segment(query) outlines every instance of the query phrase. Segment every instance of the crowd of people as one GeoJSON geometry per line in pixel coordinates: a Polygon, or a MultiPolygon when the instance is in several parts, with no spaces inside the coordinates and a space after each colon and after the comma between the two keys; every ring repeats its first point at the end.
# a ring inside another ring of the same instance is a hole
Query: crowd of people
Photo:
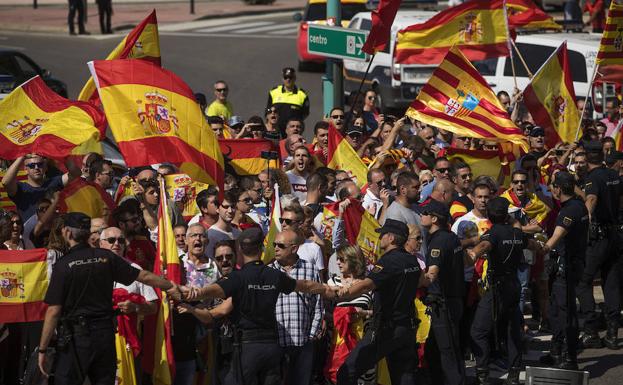
{"type": "MultiPolygon", "coordinates": [[[[465,384],[465,360],[475,359],[478,383],[487,384],[490,363],[502,360],[510,384],[518,384],[523,350],[535,332],[553,333],[550,353],[542,358],[543,365],[576,370],[578,350],[592,348],[618,349],[618,331],[621,315],[623,154],[615,150],[612,134],[623,121],[617,98],[608,101],[603,119],[584,118],[578,142],[545,146],[546,129],[535,125],[518,96],[500,92],[497,96],[527,137],[531,149],[497,175],[475,175],[465,159],[447,156],[450,148],[498,152],[500,143],[457,135],[417,121],[378,110],[376,91],[366,90],[348,108],[335,107],[323,118],[310,109],[306,92],[296,85],[296,71],[284,68],[283,83],[270,91],[264,116],[236,116],[226,81],[214,81],[214,101],[208,105],[205,95],[196,95],[211,128],[219,138],[265,138],[273,141],[281,165],[254,175],[237,176],[229,167],[222,192],[214,185],[196,194],[197,216],[185,219],[179,202],[167,197],[180,264],[181,288],[153,275],[158,233],[159,178],[178,172],[173,164],[148,165],[119,172],[119,166],[97,154],[86,155],[80,168],[68,161],[62,174],[51,161],[33,153],[9,161],[1,183],[17,209],[0,214],[0,247],[7,250],[47,248],[50,285],[45,302],[59,312],[49,319],[75,317],[75,345],[99,346],[85,355],[60,354],[55,367],[57,383],[75,383],[87,375],[93,384],[112,384],[110,355],[104,331],[113,315],[131,317],[137,383],[149,384],[153,357],[148,354],[150,319],[160,306],[153,285],[171,293],[171,335],[176,385],[210,384],[374,384],[388,378],[395,384],[419,383],[465,384]],[[114,210],[94,219],[79,213],[59,214],[59,192],[76,177],[93,182],[117,199],[114,210]],[[378,256],[365,255],[361,246],[347,240],[343,212],[358,204],[379,223],[380,250],[378,256]],[[341,170],[327,167],[329,126],[334,126],[369,168],[366,181],[358,181],[347,167],[341,170]],[[79,255],[111,260],[112,273],[68,279],[79,255]],[[280,225],[265,266],[260,260],[274,204],[281,204],[280,225]],[[594,303],[593,280],[600,277],[606,303],[601,312],[594,303]],[[426,324],[431,328],[424,340],[416,342],[416,332],[426,324]],[[339,214],[328,217],[323,207],[337,203],[339,214]],[[311,119],[314,138],[307,143],[304,132],[311,119]],[[428,307],[426,314],[416,312],[416,297],[428,307]],[[107,290],[103,282],[114,278],[117,282],[107,290]],[[18,182],[17,174],[24,169],[27,179],[18,182]],[[277,184],[282,199],[273,202],[277,184]],[[75,376],[76,362],[83,377],[75,376]]],[[[55,338],[46,314],[46,321],[3,325],[1,336],[1,384],[19,384],[36,348],[43,363],[48,349],[56,344],[60,352],[63,338],[55,338]]]]}

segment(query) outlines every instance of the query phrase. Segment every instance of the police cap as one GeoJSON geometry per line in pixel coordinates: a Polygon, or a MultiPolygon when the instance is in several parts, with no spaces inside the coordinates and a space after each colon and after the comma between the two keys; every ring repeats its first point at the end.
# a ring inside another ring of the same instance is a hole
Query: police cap
{"type": "Polygon", "coordinates": [[[623,160],[623,152],[619,151],[611,151],[610,153],[606,155],[606,159],[605,160],[607,164],[611,165],[617,162],[618,161],[623,160]]]}
{"type": "Polygon", "coordinates": [[[90,230],[91,224],[91,218],[85,214],[80,212],[70,212],[63,215],[63,220],[64,226],[75,228],[83,230],[90,230]]]}
{"type": "Polygon", "coordinates": [[[603,151],[603,147],[601,142],[596,140],[592,140],[585,143],[583,146],[586,152],[590,152],[594,153],[597,152],[601,152],[603,151]]]}
{"type": "Polygon", "coordinates": [[[560,171],[555,174],[554,180],[552,184],[563,189],[564,190],[573,189],[573,188],[575,184],[575,178],[569,173],[565,171],[560,171]]]}
{"type": "Polygon", "coordinates": [[[264,235],[261,229],[257,227],[253,227],[246,229],[242,232],[238,238],[238,242],[241,244],[250,245],[260,244],[263,243],[264,235]]]}
{"type": "Polygon", "coordinates": [[[296,76],[296,72],[294,68],[290,67],[286,67],[282,69],[283,77],[294,77],[296,76]]]}
{"type": "Polygon", "coordinates": [[[440,202],[432,198],[420,208],[420,212],[424,215],[432,215],[437,217],[445,221],[448,221],[450,217],[450,214],[447,206],[440,202]]]}
{"type": "Polygon", "coordinates": [[[409,233],[409,229],[407,225],[403,222],[397,220],[391,219],[386,219],[386,220],[383,226],[374,230],[382,235],[387,233],[391,233],[406,238],[408,238],[409,233]]]}
{"type": "Polygon", "coordinates": [[[486,207],[488,215],[494,217],[503,217],[508,214],[509,202],[507,199],[501,197],[497,197],[492,199],[487,203],[486,207]]]}
{"type": "Polygon", "coordinates": [[[545,132],[543,128],[540,126],[534,126],[530,131],[529,136],[534,137],[536,137],[545,136],[545,132]]]}

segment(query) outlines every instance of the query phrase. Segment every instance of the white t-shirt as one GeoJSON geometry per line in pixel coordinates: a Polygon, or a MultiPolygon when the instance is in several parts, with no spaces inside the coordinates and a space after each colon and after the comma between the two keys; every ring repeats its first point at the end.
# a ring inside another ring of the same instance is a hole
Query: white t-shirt
{"type": "MultiPolygon", "coordinates": [[[[157,300],[158,298],[153,288],[140,282],[136,280],[127,286],[117,282],[114,283],[114,289],[120,288],[125,289],[130,293],[138,294],[144,297],[145,301],[149,302],[157,300]]],[[[131,263],[132,266],[142,271],[142,269],[139,265],[135,263],[131,263]]]]}
{"type": "Polygon", "coordinates": [[[208,238],[209,242],[206,248],[205,255],[211,259],[213,258],[214,254],[214,245],[218,242],[222,240],[234,240],[238,238],[241,232],[240,230],[233,227],[231,232],[226,232],[218,228],[216,224],[211,226],[208,230],[208,238]]]}
{"type": "Polygon", "coordinates": [[[368,189],[364,197],[363,198],[362,205],[365,210],[369,212],[370,207],[374,206],[375,210],[373,215],[378,220],[380,213],[383,206],[383,203],[381,199],[377,197],[368,189]]]}
{"type": "MultiPolygon", "coordinates": [[[[475,236],[482,236],[492,225],[489,219],[476,217],[473,210],[457,219],[457,220],[453,225],[451,229],[460,239],[464,239],[471,238],[475,236]]],[[[464,268],[464,279],[467,283],[471,281],[474,273],[474,266],[468,266],[464,268]]]]}
{"type": "Polygon", "coordinates": [[[306,182],[306,178],[297,175],[291,170],[286,172],[287,176],[292,188],[292,195],[298,198],[300,204],[306,200],[307,191],[306,182]]]}
{"type": "Polygon", "coordinates": [[[325,266],[322,251],[319,245],[314,242],[310,240],[306,240],[303,244],[299,246],[297,254],[302,259],[310,263],[316,267],[318,271],[324,270],[325,266]]]}

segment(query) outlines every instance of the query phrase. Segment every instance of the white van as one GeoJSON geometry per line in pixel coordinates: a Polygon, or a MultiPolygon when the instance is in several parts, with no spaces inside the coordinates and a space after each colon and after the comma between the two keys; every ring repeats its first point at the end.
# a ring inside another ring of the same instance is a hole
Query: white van
{"type": "MultiPolygon", "coordinates": [[[[393,52],[397,32],[411,25],[424,22],[433,16],[436,12],[412,11],[399,11],[392,27],[391,39],[385,51],[376,53],[363,89],[370,88],[377,90],[381,109],[404,109],[416,98],[421,88],[425,85],[437,65],[402,65],[393,63],[393,52]]],[[[516,44],[532,74],[536,72],[562,42],[567,39],[570,66],[573,77],[576,96],[583,97],[587,95],[590,78],[593,72],[601,34],[577,33],[540,33],[538,34],[519,35],[516,40],[516,44]]],[[[503,90],[512,93],[514,82],[510,58],[500,57],[473,63],[496,93],[503,90]]],[[[369,62],[344,60],[344,91],[346,95],[356,92],[369,62]]],[[[348,28],[371,30],[371,12],[355,14],[348,28]]],[[[523,90],[529,82],[528,75],[518,56],[514,55],[515,68],[518,88],[523,90]]],[[[601,87],[598,87],[596,97],[601,93],[601,87]]],[[[613,90],[607,94],[614,96],[613,90]]]]}

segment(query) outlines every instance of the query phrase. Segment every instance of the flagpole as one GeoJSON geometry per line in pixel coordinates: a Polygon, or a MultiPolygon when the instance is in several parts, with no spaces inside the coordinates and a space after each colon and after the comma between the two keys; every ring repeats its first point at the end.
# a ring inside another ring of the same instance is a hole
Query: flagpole
{"type": "Polygon", "coordinates": [[[510,35],[510,31],[508,25],[508,14],[506,6],[506,1],[504,1],[503,4],[503,8],[505,21],[505,25],[507,34],[507,44],[511,62],[511,66],[514,82],[515,89],[518,89],[518,85],[517,83],[513,52],[512,45],[512,40],[510,35]]]}
{"type": "MultiPolygon", "coordinates": [[[[597,74],[598,64],[595,64],[592,76],[591,77],[591,81],[589,84],[589,86],[587,94],[579,120],[579,124],[577,128],[575,136],[575,140],[577,141],[582,123],[585,111],[586,111],[586,107],[590,98],[591,98],[592,90],[593,83],[597,74]]],[[[606,106],[602,106],[603,109],[606,106]]]]}
{"type": "Polygon", "coordinates": [[[519,58],[523,65],[530,79],[532,79],[534,75],[530,72],[530,70],[527,65],[521,53],[516,45],[514,41],[510,40],[512,45],[514,49],[517,53],[519,58]]]}
{"type": "Polygon", "coordinates": [[[376,50],[375,52],[370,59],[366,70],[358,88],[357,95],[356,93],[355,98],[351,106],[351,112],[352,112],[357,104],[363,85],[371,67],[373,61],[376,55],[376,50]]]}

